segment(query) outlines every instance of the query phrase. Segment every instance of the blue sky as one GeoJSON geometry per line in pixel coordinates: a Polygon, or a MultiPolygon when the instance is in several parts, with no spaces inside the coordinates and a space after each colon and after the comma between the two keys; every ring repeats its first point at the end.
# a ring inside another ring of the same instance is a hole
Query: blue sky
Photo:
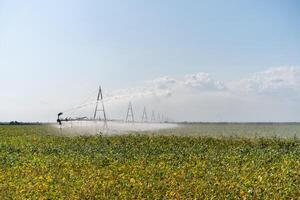
{"type": "MultiPolygon", "coordinates": [[[[126,1],[79,1],[73,0],[57,1],[34,1],[0,0],[0,64],[1,74],[0,85],[1,93],[0,120],[51,120],[52,114],[83,98],[100,83],[109,91],[140,86],[147,80],[152,80],[164,76],[171,76],[178,79],[188,74],[195,74],[201,72],[209,73],[215,80],[228,82],[249,77],[255,73],[282,66],[300,66],[300,4],[298,0],[275,1],[161,1],[157,0],[149,1],[130,0],[126,1]]],[[[288,115],[287,119],[296,119],[292,115],[288,115]]],[[[196,116],[192,120],[198,120],[196,116]]]]}

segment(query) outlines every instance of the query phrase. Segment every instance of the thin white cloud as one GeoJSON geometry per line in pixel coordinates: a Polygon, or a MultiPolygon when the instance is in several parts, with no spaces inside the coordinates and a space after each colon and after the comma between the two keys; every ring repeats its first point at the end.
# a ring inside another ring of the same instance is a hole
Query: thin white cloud
{"type": "Polygon", "coordinates": [[[214,81],[208,73],[200,72],[199,73],[187,75],[184,78],[184,84],[188,87],[197,88],[205,90],[223,90],[226,88],[223,82],[221,81],[214,81]]]}
{"type": "Polygon", "coordinates": [[[256,94],[281,97],[284,98],[293,98],[299,96],[300,88],[300,68],[294,67],[280,67],[278,68],[272,68],[265,71],[256,73],[244,79],[237,80],[227,84],[232,93],[240,93],[238,94],[245,93],[256,94]]]}

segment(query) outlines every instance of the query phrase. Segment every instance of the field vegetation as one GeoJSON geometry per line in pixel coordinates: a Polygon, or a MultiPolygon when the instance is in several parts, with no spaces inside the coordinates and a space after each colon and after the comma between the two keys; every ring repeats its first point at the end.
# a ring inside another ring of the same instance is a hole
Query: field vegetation
{"type": "Polygon", "coordinates": [[[48,126],[35,125],[37,126],[0,126],[0,193],[1,199],[155,199],[300,199],[300,141],[295,137],[287,139],[277,138],[210,137],[206,136],[181,136],[169,135],[174,131],[178,134],[179,129],[170,131],[167,135],[160,135],[155,133],[141,134],[134,133],[130,135],[116,136],[83,136],[69,137],[61,134],[58,130],[48,126]]]}

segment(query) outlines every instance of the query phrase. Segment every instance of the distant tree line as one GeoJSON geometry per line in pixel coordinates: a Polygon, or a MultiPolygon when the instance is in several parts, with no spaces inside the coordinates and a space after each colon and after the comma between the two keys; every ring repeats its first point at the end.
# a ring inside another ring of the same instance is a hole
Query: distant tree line
{"type": "Polygon", "coordinates": [[[43,123],[37,122],[24,122],[12,121],[10,122],[0,122],[0,125],[40,125],[43,123]]]}

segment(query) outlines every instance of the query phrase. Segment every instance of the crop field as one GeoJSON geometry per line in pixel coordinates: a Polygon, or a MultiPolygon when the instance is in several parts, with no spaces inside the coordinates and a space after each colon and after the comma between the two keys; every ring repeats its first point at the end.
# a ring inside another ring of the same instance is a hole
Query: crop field
{"type": "Polygon", "coordinates": [[[300,138],[300,123],[195,123],[193,124],[182,124],[178,127],[176,129],[172,129],[160,130],[159,134],[167,135],[190,136],[206,136],[218,138],[226,137],[243,138],[277,138],[275,137],[288,139],[289,138],[300,138]]]}
{"type": "Polygon", "coordinates": [[[41,125],[21,126],[0,126],[0,199],[6,199],[300,199],[300,142],[298,138],[298,125],[277,125],[273,127],[269,125],[263,125],[252,130],[242,125],[233,126],[225,128],[218,125],[208,124],[206,125],[186,125],[167,130],[148,132],[132,132],[132,134],[108,136],[104,135],[84,136],[67,136],[52,126],[41,125]],[[287,137],[276,137],[282,132],[287,137]]]}

